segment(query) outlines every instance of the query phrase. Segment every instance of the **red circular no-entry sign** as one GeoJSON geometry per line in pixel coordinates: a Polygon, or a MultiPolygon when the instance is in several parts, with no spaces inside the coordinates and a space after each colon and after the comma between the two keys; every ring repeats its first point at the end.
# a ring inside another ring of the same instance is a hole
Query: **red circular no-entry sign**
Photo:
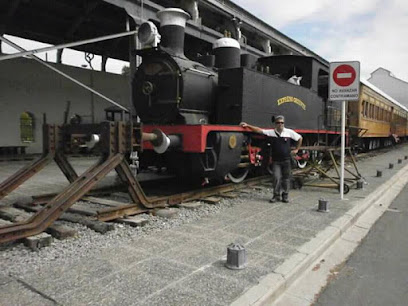
{"type": "Polygon", "coordinates": [[[336,84],[340,86],[345,87],[350,85],[355,81],[356,77],[356,72],[355,70],[352,66],[344,64],[342,65],[341,65],[336,68],[335,69],[333,73],[333,79],[336,84]]]}

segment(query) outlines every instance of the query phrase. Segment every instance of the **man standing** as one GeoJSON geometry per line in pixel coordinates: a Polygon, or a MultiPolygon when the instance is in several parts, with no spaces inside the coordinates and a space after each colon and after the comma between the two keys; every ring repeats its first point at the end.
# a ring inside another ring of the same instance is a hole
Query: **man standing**
{"type": "Polygon", "coordinates": [[[284,127],[284,116],[280,115],[275,117],[275,129],[271,130],[262,129],[256,126],[249,125],[243,121],[240,125],[244,128],[248,128],[252,131],[261,134],[272,137],[271,150],[272,148],[272,165],[274,180],[274,187],[273,185],[274,193],[272,198],[269,202],[273,203],[281,200],[282,195],[282,202],[287,203],[289,202],[288,195],[290,185],[291,163],[291,154],[296,154],[298,151],[302,143],[302,138],[296,131],[284,127]],[[296,149],[291,151],[291,139],[297,142],[296,149]]]}

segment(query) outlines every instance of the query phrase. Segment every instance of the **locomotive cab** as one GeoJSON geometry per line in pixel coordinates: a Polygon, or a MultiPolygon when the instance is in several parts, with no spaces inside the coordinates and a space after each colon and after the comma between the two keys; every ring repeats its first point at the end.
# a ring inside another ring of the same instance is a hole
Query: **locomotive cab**
{"type": "Polygon", "coordinates": [[[318,94],[322,99],[327,100],[328,96],[328,84],[329,68],[312,57],[293,55],[279,55],[277,56],[271,56],[259,58],[258,62],[260,66],[268,67],[270,74],[274,75],[293,84],[299,85],[318,93],[318,94]],[[295,83],[297,79],[299,83],[295,83]]]}

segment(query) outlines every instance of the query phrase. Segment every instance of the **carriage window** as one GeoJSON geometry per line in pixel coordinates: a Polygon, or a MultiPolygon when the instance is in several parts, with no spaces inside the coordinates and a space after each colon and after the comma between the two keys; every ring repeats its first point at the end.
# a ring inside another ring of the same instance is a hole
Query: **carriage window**
{"type": "Polygon", "coordinates": [[[20,117],[20,138],[22,142],[33,142],[34,140],[34,133],[35,129],[34,122],[34,115],[28,112],[23,112],[20,117]]]}

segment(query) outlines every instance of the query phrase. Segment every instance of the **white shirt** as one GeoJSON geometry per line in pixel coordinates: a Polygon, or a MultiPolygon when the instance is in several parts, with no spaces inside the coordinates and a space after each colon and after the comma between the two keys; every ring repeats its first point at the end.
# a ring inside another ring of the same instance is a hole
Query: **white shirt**
{"type": "Polygon", "coordinates": [[[285,137],[293,139],[294,141],[298,141],[301,137],[302,136],[293,130],[288,128],[283,128],[283,130],[280,134],[274,129],[262,130],[263,134],[270,137],[285,137]]]}

